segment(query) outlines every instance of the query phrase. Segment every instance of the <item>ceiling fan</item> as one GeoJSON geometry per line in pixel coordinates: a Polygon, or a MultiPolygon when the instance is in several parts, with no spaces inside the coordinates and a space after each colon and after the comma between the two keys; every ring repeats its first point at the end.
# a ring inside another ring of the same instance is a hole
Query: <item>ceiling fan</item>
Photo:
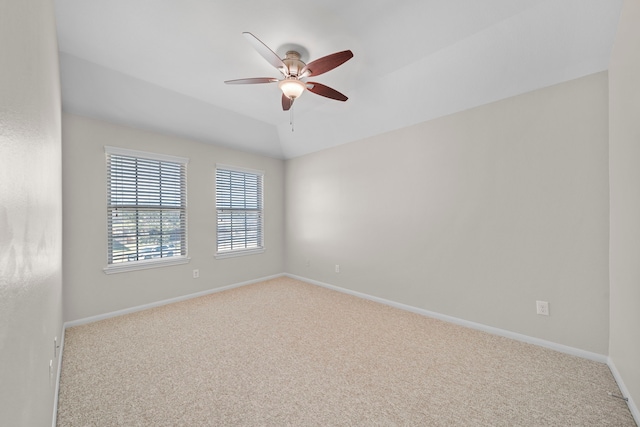
{"type": "Polygon", "coordinates": [[[353,53],[349,50],[334,53],[305,64],[301,59],[301,54],[297,51],[291,50],[286,52],[286,56],[282,59],[265,44],[255,36],[247,31],[242,33],[261,56],[282,73],[284,78],[280,80],[276,78],[266,77],[238,79],[225,81],[226,84],[250,84],[273,83],[278,82],[278,86],[282,91],[282,107],[285,112],[292,107],[294,101],[306,90],[321,96],[340,101],[347,101],[347,96],[325,85],[315,82],[306,81],[307,77],[320,75],[329,71],[344,63],[353,57],[353,53]]]}

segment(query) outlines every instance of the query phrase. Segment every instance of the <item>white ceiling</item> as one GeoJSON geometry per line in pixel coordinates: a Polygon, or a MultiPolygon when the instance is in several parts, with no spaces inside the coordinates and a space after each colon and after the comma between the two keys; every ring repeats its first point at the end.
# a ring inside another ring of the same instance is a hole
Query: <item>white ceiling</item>
{"type": "Polygon", "coordinates": [[[607,69],[621,7],[620,0],[298,0],[55,0],[60,56],[63,107],[65,111],[279,158],[290,158],[381,133],[607,69]],[[278,85],[225,85],[224,80],[251,77],[280,77],[279,72],[260,56],[241,34],[249,30],[280,55],[287,44],[301,45],[309,52],[305,62],[342,50],[351,49],[355,57],[342,66],[312,79],[332,87],[350,97],[346,104],[307,92],[295,102],[294,111],[295,132],[291,131],[289,112],[282,112],[278,85]]]}

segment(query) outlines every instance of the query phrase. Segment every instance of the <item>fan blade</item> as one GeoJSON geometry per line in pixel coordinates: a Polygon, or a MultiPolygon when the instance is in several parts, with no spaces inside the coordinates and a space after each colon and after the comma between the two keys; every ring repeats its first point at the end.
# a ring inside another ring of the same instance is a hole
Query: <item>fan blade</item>
{"type": "Polygon", "coordinates": [[[292,106],[294,101],[283,94],[282,97],[282,107],[284,111],[288,111],[292,106]]]}
{"type": "Polygon", "coordinates": [[[249,32],[243,32],[243,34],[247,40],[248,40],[257,52],[273,66],[279,70],[282,74],[286,76],[288,69],[286,65],[278,55],[274,52],[265,44],[255,36],[249,32]]]}
{"type": "Polygon", "coordinates": [[[229,84],[254,84],[269,83],[278,82],[278,79],[274,78],[268,78],[265,77],[261,78],[252,78],[238,79],[225,81],[224,83],[229,84]]]}
{"type": "Polygon", "coordinates": [[[338,52],[315,60],[306,65],[301,71],[300,76],[307,76],[311,75],[316,76],[327,72],[335,68],[344,63],[353,57],[353,53],[349,50],[338,52]]]}
{"type": "Polygon", "coordinates": [[[311,82],[307,82],[307,85],[314,85],[312,86],[306,86],[309,91],[321,96],[336,100],[343,101],[347,101],[348,97],[341,93],[325,85],[319,83],[311,82]]]}

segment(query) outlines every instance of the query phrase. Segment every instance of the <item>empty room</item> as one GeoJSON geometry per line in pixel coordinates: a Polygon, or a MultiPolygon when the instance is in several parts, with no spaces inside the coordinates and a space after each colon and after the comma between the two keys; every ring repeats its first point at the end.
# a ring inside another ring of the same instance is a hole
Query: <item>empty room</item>
{"type": "Polygon", "coordinates": [[[207,426],[230,425],[637,426],[640,422],[640,35],[640,0],[446,0],[301,1],[0,0],[0,424],[10,426],[207,426]]]}

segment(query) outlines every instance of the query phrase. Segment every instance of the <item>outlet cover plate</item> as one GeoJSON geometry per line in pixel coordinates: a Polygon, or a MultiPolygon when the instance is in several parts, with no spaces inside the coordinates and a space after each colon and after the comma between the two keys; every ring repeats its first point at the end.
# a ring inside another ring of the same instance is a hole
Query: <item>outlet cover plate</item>
{"type": "Polygon", "coordinates": [[[548,316],[549,314],[549,303],[546,301],[536,301],[536,313],[539,315],[543,315],[548,316]]]}

